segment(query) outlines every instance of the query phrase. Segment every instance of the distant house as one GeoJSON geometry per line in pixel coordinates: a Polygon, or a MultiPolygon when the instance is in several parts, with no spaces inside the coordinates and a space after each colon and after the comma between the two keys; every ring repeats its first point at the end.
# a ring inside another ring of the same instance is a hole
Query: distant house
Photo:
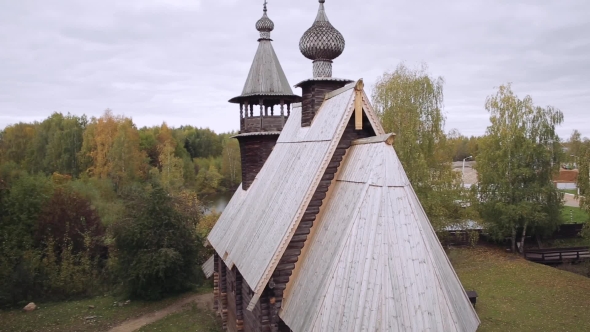
{"type": "Polygon", "coordinates": [[[578,169],[569,170],[561,168],[559,174],[554,177],[553,182],[558,189],[577,189],[578,169]]]}
{"type": "Polygon", "coordinates": [[[314,24],[301,38],[300,49],[305,56],[314,61],[313,77],[298,84],[304,96],[295,96],[291,93],[270,42],[270,32],[274,26],[264,9],[264,16],[257,24],[261,43],[244,90],[251,91],[231,100],[240,104],[241,131],[237,137],[240,142],[244,181],[235,193],[207,239],[216,254],[202,268],[214,277],[214,305],[227,331],[476,331],[480,321],[449,261],[418,199],[392,146],[395,136],[384,132],[360,80],[356,82],[332,77],[332,62],[344,49],[344,38],[329,22],[324,9],[324,0],[320,0],[320,8],[314,24]],[[284,113],[283,105],[293,106],[284,113]],[[255,115],[254,106],[261,109],[255,115]],[[303,102],[292,104],[298,98],[303,102]]]}

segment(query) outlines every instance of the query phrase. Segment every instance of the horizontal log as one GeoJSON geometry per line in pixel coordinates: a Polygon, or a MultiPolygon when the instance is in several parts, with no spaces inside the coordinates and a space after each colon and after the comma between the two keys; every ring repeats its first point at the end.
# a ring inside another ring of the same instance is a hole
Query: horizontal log
{"type": "Polygon", "coordinates": [[[282,283],[287,283],[289,281],[290,277],[291,276],[279,276],[277,277],[273,277],[273,281],[277,284],[282,283]]]}
{"type": "Polygon", "coordinates": [[[319,212],[320,208],[318,207],[308,207],[305,213],[310,213],[317,214],[319,212]]]}
{"type": "Polygon", "coordinates": [[[335,176],[334,173],[327,173],[322,176],[322,180],[333,180],[335,176]]]}
{"type": "Polygon", "coordinates": [[[307,221],[303,222],[303,221],[299,223],[298,229],[304,228],[307,229],[312,227],[313,225],[313,221],[307,221]]]}
{"type": "Polygon", "coordinates": [[[282,257],[279,261],[279,266],[283,264],[290,263],[296,263],[298,260],[298,256],[285,256],[287,257],[282,257]]]}
{"type": "Polygon", "coordinates": [[[315,221],[316,217],[316,215],[314,214],[304,214],[301,220],[301,223],[305,222],[309,222],[313,223],[315,221]]]}
{"type": "Polygon", "coordinates": [[[287,249],[302,249],[304,246],[305,242],[301,241],[303,242],[291,242],[287,247],[287,249]]]}
{"type": "Polygon", "coordinates": [[[277,265],[276,269],[281,271],[284,270],[289,270],[289,272],[295,268],[295,264],[293,263],[289,263],[287,264],[281,264],[277,265]]]}
{"type": "Polygon", "coordinates": [[[307,235],[296,235],[298,236],[293,236],[291,240],[293,242],[305,242],[307,239],[307,235]]]}
{"type": "Polygon", "coordinates": [[[310,228],[298,228],[295,233],[294,236],[302,235],[306,235],[310,234],[310,228]]]}
{"type": "Polygon", "coordinates": [[[301,250],[299,249],[288,249],[284,251],[283,257],[292,256],[299,256],[301,254],[301,250]]]}

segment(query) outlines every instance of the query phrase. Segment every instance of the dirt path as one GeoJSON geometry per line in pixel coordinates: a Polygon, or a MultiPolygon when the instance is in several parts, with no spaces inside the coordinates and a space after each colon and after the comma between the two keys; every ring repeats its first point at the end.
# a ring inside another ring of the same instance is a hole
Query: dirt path
{"type": "Polygon", "coordinates": [[[574,199],[575,195],[566,193],[564,196],[565,203],[563,204],[566,206],[575,207],[579,207],[579,200],[574,199]]]}
{"type": "Polygon", "coordinates": [[[195,295],[184,298],[173,304],[165,308],[149,314],[146,314],[137,318],[123,322],[122,324],[111,329],[107,332],[130,332],[135,331],[146,325],[153,323],[167,316],[167,315],[181,311],[191,304],[193,303],[202,308],[206,308],[209,310],[213,310],[213,293],[203,294],[195,295]]]}

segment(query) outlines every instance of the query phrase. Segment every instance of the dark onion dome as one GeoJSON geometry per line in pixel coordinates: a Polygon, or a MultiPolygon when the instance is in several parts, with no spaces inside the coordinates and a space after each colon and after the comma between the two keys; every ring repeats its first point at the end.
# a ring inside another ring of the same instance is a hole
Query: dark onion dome
{"type": "Polygon", "coordinates": [[[301,38],[299,46],[301,53],[307,58],[311,60],[326,60],[331,61],[341,55],[345,47],[345,41],[341,33],[331,25],[325,13],[324,4],[325,0],[319,0],[320,6],[316,19],[311,28],[308,29],[301,38]]]}
{"type": "Polygon", "coordinates": [[[261,38],[269,39],[270,37],[270,32],[274,30],[274,23],[267,15],[267,10],[266,1],[264,5],[264,10],[263,17],[259,20],[256,23],[256,28],[260,33],[261,38]]]}

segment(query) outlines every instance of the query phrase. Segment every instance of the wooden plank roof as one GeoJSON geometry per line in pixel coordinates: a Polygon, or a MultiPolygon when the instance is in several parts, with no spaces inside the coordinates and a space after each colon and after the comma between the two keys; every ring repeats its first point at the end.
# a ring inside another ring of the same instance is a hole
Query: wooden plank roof
{"type": "Polygon", "coordinates": [[[208,279],[213,275],[214,271],[214,256],[211,256],[201,267],[206,279],[208,279]]]}
{"type": "Polygon", "coordinates": [[[241,97],[256,96],[288,96],[295,97],[296,100],[300,100],[300,97],[294,95],[290,85],[278,59],[270,40],[260,40],[259,45],[252,64],[241,95],[230,100],[232,102],[238,101],[241,97]]]}
{"type": "MultiPolygon", "coordinates": [[[[257,301],[292,237],[331,158],[354,109],[354,83],[324,101],[310,127],[301,128],[301,107],[294,108],[272,152],[247,192],[238,188],[208,238],[208,242],[212,245],[229,268],[236,266],[255,294],[248,308],[252,308],[257,301]]],[[[384,133],[375,114],[369,104],[367,95],[363,92],[362,96],[365,113],[377,134],[384,133]]]]}
{"type": "Polygon", "coordinates": [[[286,290],[280,317],[294,331],[476,331],[479,320],[410,184],[388,137],[383,136],[356,141],[348,152],[336,177],[336,182],[330,190],[286,290]]]}

